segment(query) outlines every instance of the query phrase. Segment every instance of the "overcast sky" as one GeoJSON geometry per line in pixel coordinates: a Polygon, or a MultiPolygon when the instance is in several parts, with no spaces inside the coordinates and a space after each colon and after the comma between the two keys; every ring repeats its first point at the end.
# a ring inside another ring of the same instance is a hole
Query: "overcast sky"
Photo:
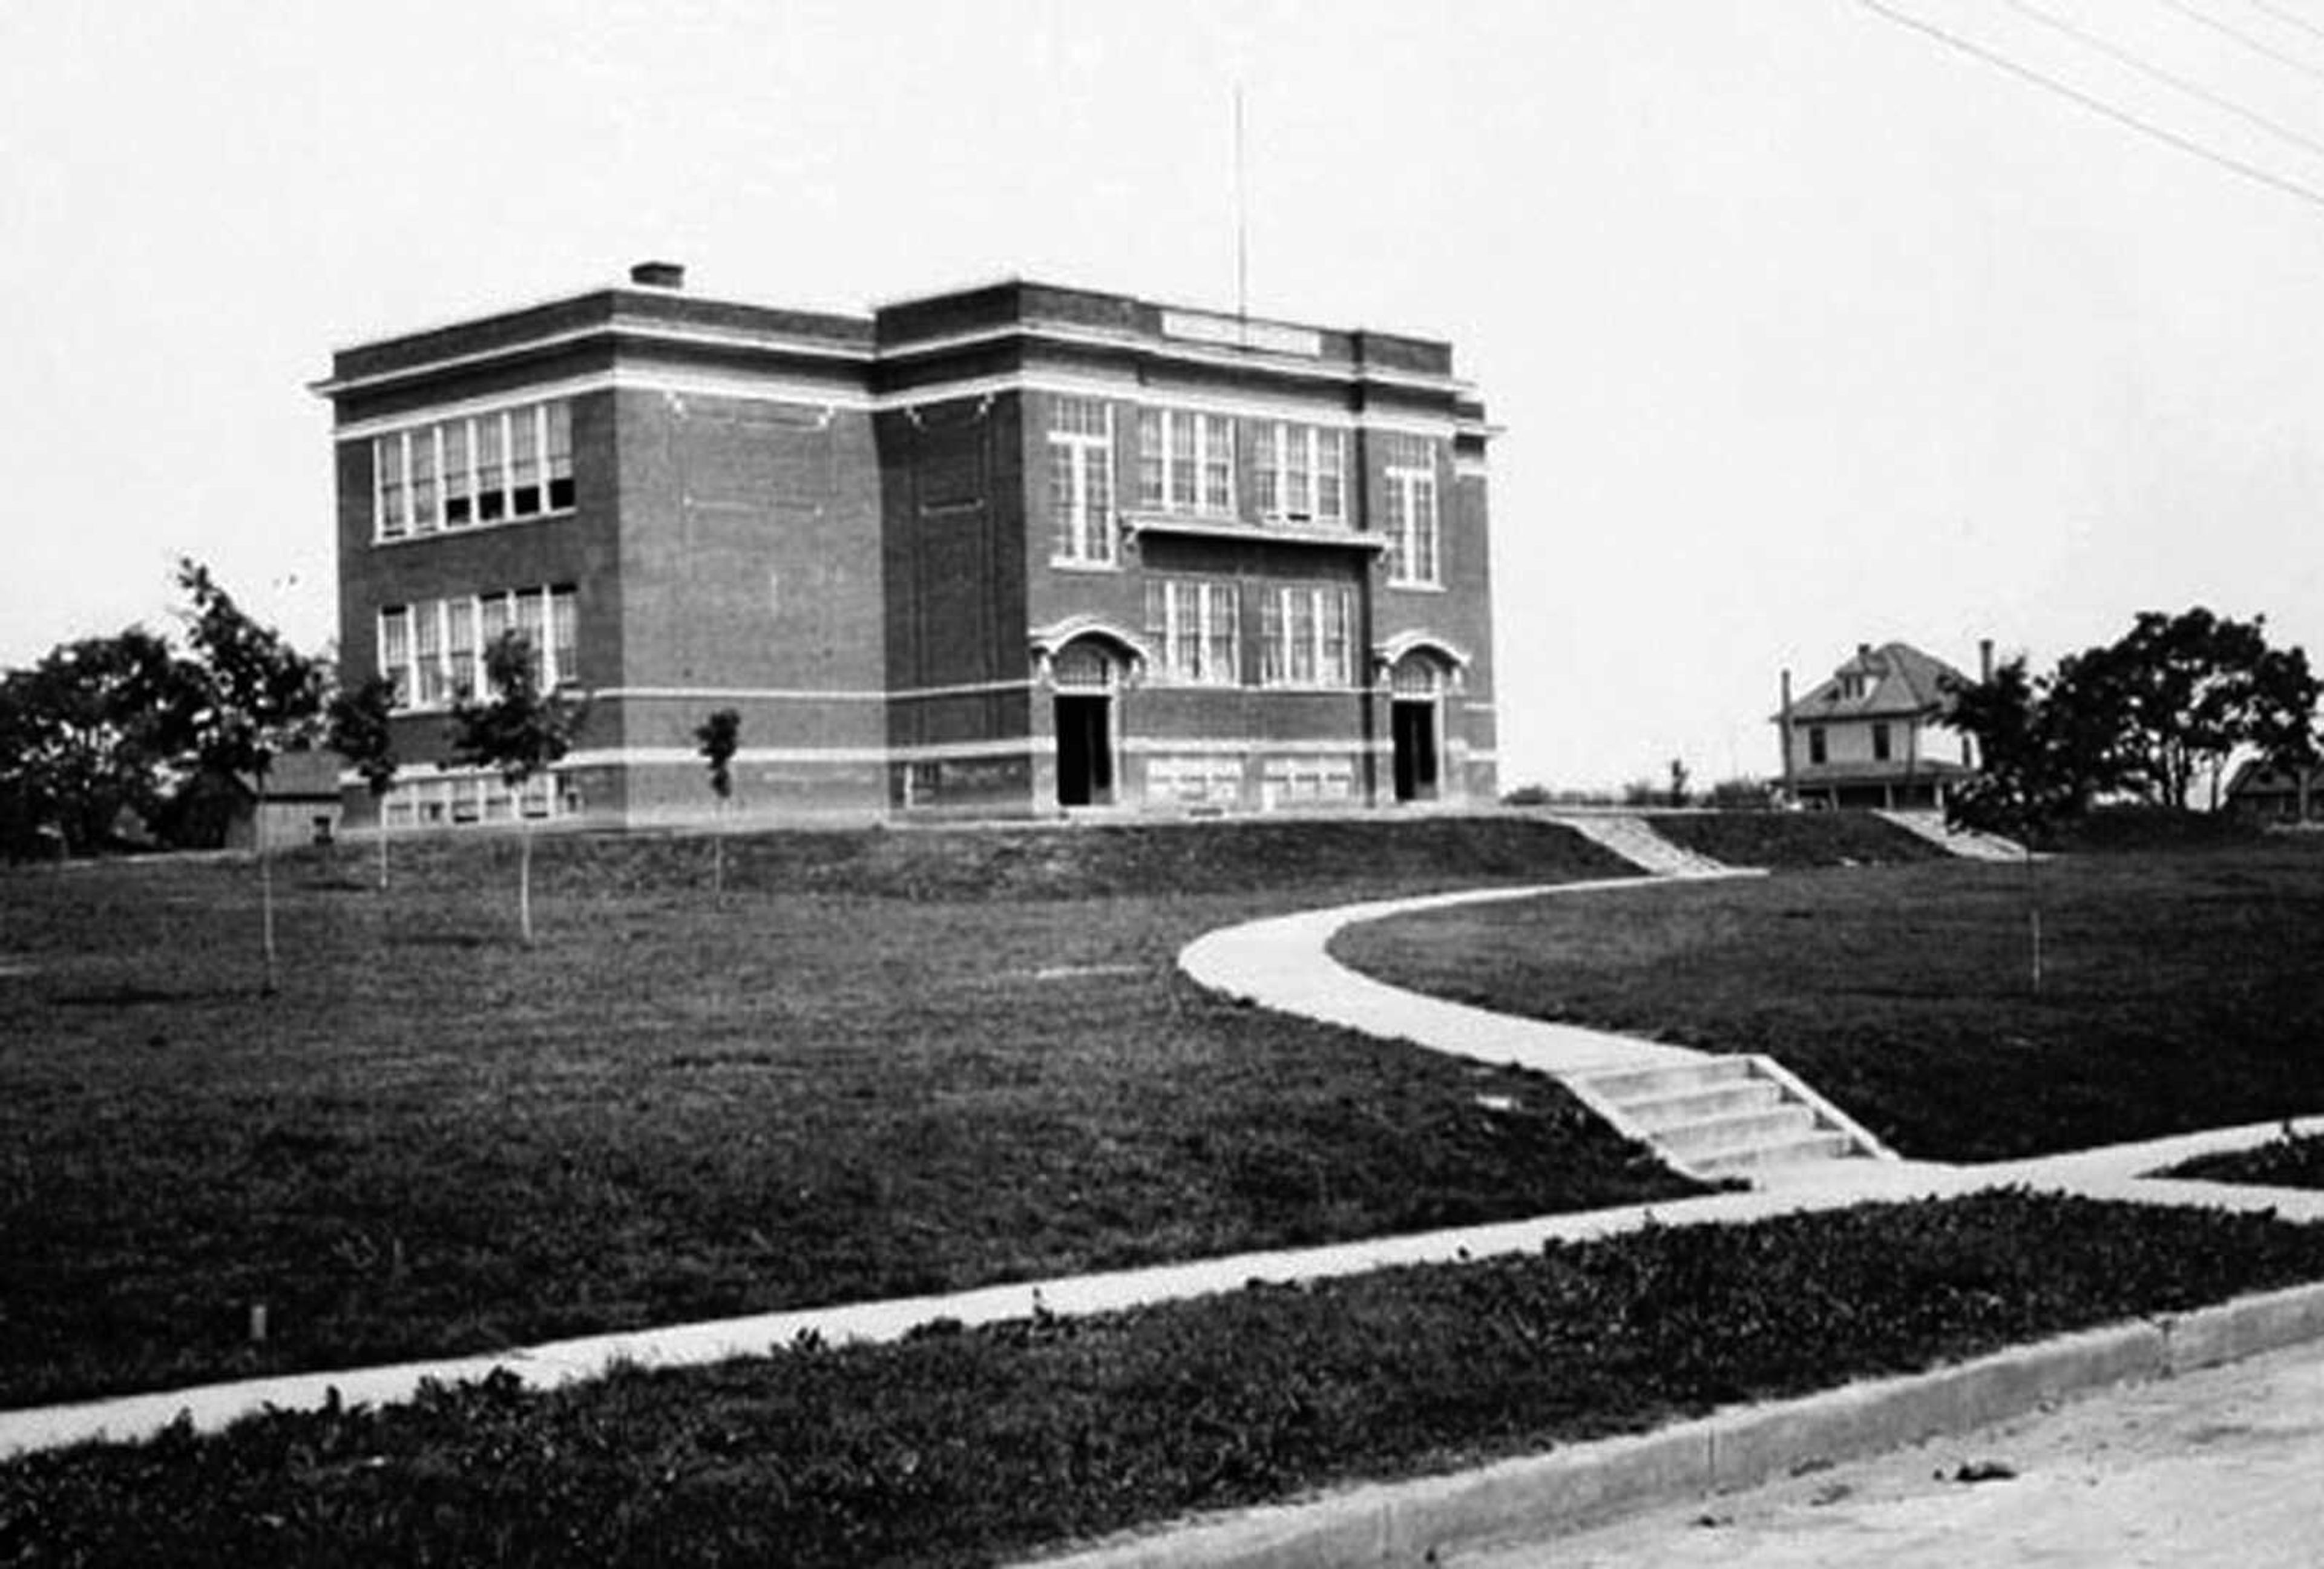
{"type": "Polygon", "coordinates": [[[1232,89],[1245,89],[1250,306],[1259,314],[1445,336],[1505,431],[1491,454],[1504,784],[1609,785],[1685,761],[1698,780],[1769,771],[1778,669],[1818,680],[1860,641],[1904,640],[1969,668],[1980,635],[2047,660],[2120,632],[2136,610],[2210,604],[2324,654],[2324,0],[1885,0],[2058,86],[2047,88],[1849,0],[1653,0],[1487,4],[622,4],[333,5],[7,0],[0,5],[0,458],[10,547],[0,572],[0,664],[25,664],[60,640],[168,618],[171,561],[188,552],[309,648],[336,630],[327,407],[306,390],[343,343],[609,282],[645,256],[682,260],[703,293],[843,309],[1010,273],[1228,309],[1234,298],[1232,89]],[[2066,97],[2064,88],[2194,145],[2205,157],[2066,97]]]}

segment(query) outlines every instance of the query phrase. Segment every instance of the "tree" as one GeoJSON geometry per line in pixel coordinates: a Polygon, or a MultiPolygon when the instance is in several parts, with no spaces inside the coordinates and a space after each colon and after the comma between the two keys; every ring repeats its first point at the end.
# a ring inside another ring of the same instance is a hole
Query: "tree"
{"type": "Polygon", "coordinates": [[[2297,738],[2311,731],[2319,688],[2301,649],[2272,649],[2265,639],[2264,616],[2242,623],[2198,606],[2175,615],[2142,612],[2123,639],[2061,663],[2056,696],[2080,712],[2088,723],[2111,730],[2109,782],[2169,808],[2187,807],[2197,781],[2209,775],[2213,806],[2229,758],[2239,750],[2299,751],[2297,738]]]}
{"type": "Polygon", "coordinates": [[[485,700],[462,699],[454,708],[449,727],[455,763],[495,769],[517,801],[521,833],[520,922],[524,943],[534,942],[530,887],[532,853],[531,822],[522,805],[527,785],[565,757],[586,715],[585,705],[556,691],[543,690],[540,658],[522,631],[511,628],[484,651],[489,696],[485,700]]]}
{"type": "Polygon", "coordinates": [[[87,854],[114,841],[125,812],[149,821],[157,815],[179,760],[191,745],[200,696],[192,671],[161,636],[134,625],[113,637],[84,639],[55,647],[33,667],[0,673],[0,853],[13,859],[64,849],[68,854],[87,854]]]}
{"type": "Polygon", "coordinates": [[[273,761],[280,752],[309,743],[323,706],[327,680],[322,662],[298,653],[279,633],[246,614],[202,565],[182,557],[177,567],[177,582],[189,601],[185,615],[201,704],[194,717],[194,754],[199,766],[235,781],[250,780],[256,800],[258,830],[254,836],[262,893],[262,920],[266,994],[279,989],[271,870],[264,829],[268,782],[273,761]]]}
{"type": "Polygon", "coordinates": [[[398,689],[392,678],[376,673],[355,688],[339,691],[329,701],[327,712],[327,744],[346,758],[367,784],[374,807],[378,848],[378,887],[383,891],[389,885],[388,844],[383,804],[401,764],[395,750],[392,721],[398,689]]]}
{"type": "MultiPolygon", "coordinates": [[[[714,711],[696,731],[699,754],[706,760],[710,784],[723,817],[730,803],[733,787],[731,763],[739,745],[740,714],[731,707],[714,711]]],[[[723,854],[724,835],[723,831],[714,835],[714,893],[723,894],[723,854]]]]}

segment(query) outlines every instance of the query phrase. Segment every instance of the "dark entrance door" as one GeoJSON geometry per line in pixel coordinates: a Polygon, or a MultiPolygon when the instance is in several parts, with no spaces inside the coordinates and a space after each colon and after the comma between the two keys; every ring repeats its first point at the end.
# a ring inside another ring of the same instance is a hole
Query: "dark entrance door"
{"type": "Polygon", "coordinates": [[[1435,702],[1396,700],[1391,706],[1391,734],[1396,800],[1402,801],[1432,798],[1437,794],[1438,775],[1435,702]]]}
{"type": "Polygon", "coordinates": [[[1055,700],[1057,744],[1057,789],[1059,804],[1069,807],[1103,804],[1111,799],[1113,781],[1113,765],[1108,696],[1058,695],[1055,700]]]}

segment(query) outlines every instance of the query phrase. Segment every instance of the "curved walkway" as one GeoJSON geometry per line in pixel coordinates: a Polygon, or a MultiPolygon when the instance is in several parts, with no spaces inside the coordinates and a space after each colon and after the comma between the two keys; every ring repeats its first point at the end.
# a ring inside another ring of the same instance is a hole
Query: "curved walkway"
{"type": "MultiPolygon", "coordinates": [[[[1899,1161],[1831,1161],[1789,1174],[1778,1187],[1450,1230],[991,1287],[943,1296],[843,1305],[612,1334],[471,1356],[252,1380],[0,1413],[0,1458],[92,1440],[129,1441],[151,1436],[181,1417],[206,1432],[270,1407],[311,1410],[336,1401],[382,1405],[412,1398],[423,1383],[479,1379],[499,1369],[538,1389],[601,1377],[615,1368],[696,1366],[779,1349],[810,1333],[826,1342],[893,1340],[936,1318],[974,1324],[1048,1312],[1074,1315],[1227,1292],[1257,1281],[1286,1283],[1404,1266],[1538,1251],[1547,1241],[1583,1241],[1654,1225],[1741,1223],[1804,1210],[2017,1186],[2135,1201],[2273,1211],[2293,1220],[2324,1221],[2324,1193],[2145,1178],[2140,1175],[2201,1153],[2263,1145],[2286,1130],[2324,1134],[2322,1115],[1982,1168],[1899,1161]]],[[[1499,1063],[1519,1060],[1550,1073],[1698,1058],[1702,1055],[1613,1034],[1506,1016],[1397,990],[1339,966],[1323,949],[1332,933],[1353,922],[1420,909],[1669,882],[1668,876],[1480,891],[1353,905],[1248,924],[1203,937],[1180,955],[1190,976],[1231,996],[1374,1034],[1385,1033],[1499,1063]]]]}

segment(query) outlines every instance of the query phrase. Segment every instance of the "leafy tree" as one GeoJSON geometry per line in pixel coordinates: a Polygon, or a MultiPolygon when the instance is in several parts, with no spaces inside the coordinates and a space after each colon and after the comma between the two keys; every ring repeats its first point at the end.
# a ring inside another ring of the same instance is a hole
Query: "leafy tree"
{"type": "Polygon", "coordinates": [[[392,715],[396,704],[396,684],[391,677],[375,674],[352,688],[343,689],[333,696],[327,708],[327,745],[345,757],[365,781],[374,801],[378,847],[378,885],[383,891],[389,885],[388,842],[383,804],[401,764],[394,747],[392,715]]]}
{"type": "MultiPolygon", "coordinates": [[[[731,764],[739,744],[740,714],[731,707],[714,711],[696,731],[699,754],[706,760],[711,788],[717,800],[722,817],[729,808],[733,789],[731,764]]],[[[723,860],[724,829],[714,837],[714,892],[723,894],[723,860]]]]}
{"type": "Polygon", "coordinates": [[[2222,774],[2232,754],[2252,747],[2267,753],[2299,751],[2299,738],[2311,732],[2319,688],[2301,649],[2271,649],[2264,635],[2264,617],[2238,622],[2198,606],[2173,616],[2153,611],[2139,614],[2128,633],[2111,646],[2091,649],[2061,665],[2054,696],[2078,711],[2085,721],[2111,730],[2109,783],[2169,807],[2186,807],[2198,780],[2209,776],[2214,808],[2222,774]]]}
{"type": "Polygon", "coordinates": [[[585,705],[556,691],[543,690],[540,660],[522,631],[511,628],[484,651],[489,696],[485,700],[462,699],[452,712],[450,733],[455,763],[495,769],[517,801],[521,833],[520,922],[524,943],[534,941],[530,892],[533,832],[521,803],[526,786],[565,757],[585,716],[585,705]]]}
{"type": "Polygon", "coordinates": [[[261,889],[266,992],[277,990],[278,975],[271,867],[263,828],[270,773],[278,753],[310,743],[323,707],[327,672],[321,661],[299,653],[277,632],[246,614],[202,565],[181,557],[176,580],[189,602],[185,616],[201,705],[194,715],[194,755],[200,767],[236,781],[247,779],[254,790],[260,830],[255,835],[261,889]]]}
{"type": "Polygon", "coordinates": [[[112,637],[90,638],[59,645],[29,669],[0,672],[0,852],[13,859],[50,851],[60,842],[69,854],[89,854],[111,842],[124,811],[150,820],[159,812],[177,760],[191,747],[200,697],[192,671],[161,637],[134,625],[112,637]]]}

